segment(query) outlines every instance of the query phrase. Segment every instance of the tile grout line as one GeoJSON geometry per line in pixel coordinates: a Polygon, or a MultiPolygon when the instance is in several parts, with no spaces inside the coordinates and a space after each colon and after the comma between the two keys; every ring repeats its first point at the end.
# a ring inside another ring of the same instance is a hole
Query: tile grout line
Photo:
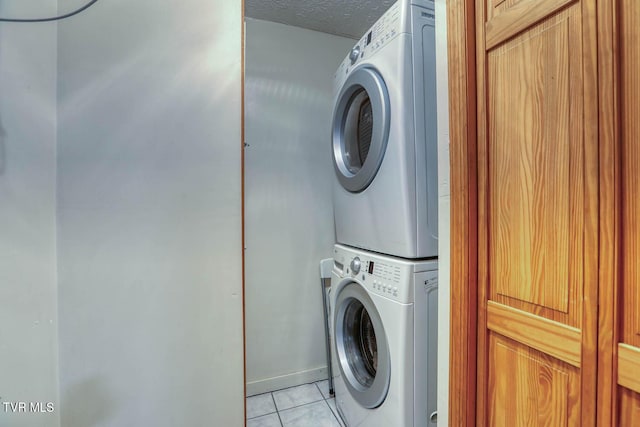
{"type": "MultiPolygon", "coordinates": [[[[314,384],[316,387],[321,397],[320,399],[314,400],[287,408],[283,408],[282,411],[284,411],[296,408],[310,404],[319,402],[323,400],[327,400],[324,397],[324,396],[319,388],[315,382],[311,383],[307,383],[296,386],[289,387],[284,389],[278,390],[276,391],[281,391],[306,385],[309,385],[314,384]]],[[[281,409],[279,409],[276,404],[276,409],[279,413],[281,409]]]]}
{"type": "MultiPolygon", "coordinates": [[[[339,426],[341,427],[343,424],[341,420],[342,419],[338,419],[338,416],[333,410],[329,404],[328,401],[332,399],[335,399],[335,392],[333,396],[332,397],[328,389],[328,396],[330,397],[325,397],[317,382],[315,382],[316,387],[318,388],[320,392],[323,397],[324,401],[329,408],[330,412],[338,423],[339,426]]],[[[337,407],[336,410],[337,412],[337,407]]]]}
{"type": "Polygon", "coordinates": [[[276,408],[276,413],[278,417],[279,422],[281,427],[283,427],[283,423],[281,418],[280,416],[280,412],[275,401],[275,399],[273,393],[274,392],[270,392],[271,397],[274,404],[275,410],[276,408]]]}
{"type": "MultiPolygon", "coordinates": [[[[322,399],[324,400],[318,400],[316,401],[303,404],[290,408],[285,409],[282,411],[287,411],[319,403],[320,402],[324,402],[327,407],[334,418],[338,423],[339,427],[340,426],[344,425],[334,412],[329,405],[326,399],[322,399]]],[[[280,411],[278,411],[278,415],[280,418],[280,411]]],[[[281,423],[284,427],[284,425],[281,420],[281,423]]]]}
{"type": "MultiPolygon", "coordinates": [[[[324,401],[324,399],[318,399],[320,400],[316,400],[309,402],[308,402],[298,405],[288,408],[282,409],[282,412],[287,411],[298,408],[318,403],[324,401]]],[[[277,411],[280,412],[280,410],[277,411]]]]}
{"type": "Polygon", "coordinates": [[[274,407],[275,411],[262,414],[250,417],[246,416],[246,421],[265,416],[273,414],[277,412],[277,405],[276,407],[275,401],[273,397],[272,392],[266,392],[268,393],[263,393],[256,395],[246,397],[245,400],[246,402],[249,398],[258,396],[269,393],[270,395],[274,404],[274,407]]]}
{"type": "Polygon", "coordinates": [[[320,393],[320,395],[324,398],[322,399],[326,400],[323,393],[322,394],[322,389],[321,391],[319,384],[318,386],[318,382],[314,382],[314,384],[320,393]]]}
{"type": "MultiPolygon", "coordinates": [[[[331,396],[327,398],[322,392],[318,384],[319,380],[318,382],[306,383],[309,384],[314,384],[322,399],[315,400],[294,406],[290,408],[282,409],[282,411],[286,411],[291,410],[323,401],[329,408],[330,413],[331,413],[338,423],[339,426],[342,426],[342,424],[328,403],[328,400],[335,398],[331,396]]],[[[273,413],[277,414],[281,427],[284,426],[281,415],[281,411],[278,406],[275,400],[274,392],[269,392],[271,398],[275,408],[275,412],[271,412],[257,416],[246,419],[249,420],[273,414],[273,413]]],[[[276,391],[280,391],[292,388],[298,387],[300,386],[293,386],[276,391]]]]}
{"type": "MultiPolygon", "coordinates": [[[[324,397],[324,395],[320,389],[320,387],[317,382],[315,382],[316,386],[319,390],[324,399],[325,402],[329,408],[330,411],[338,423],[339,427],[343,425],[341,419],[339,419],[337,414],[336,414],[328,403],[329,400],[334,399],[335,399],[335,392],[333,396],[329,393],[328,394],[329,397],[324,397]]],[[[337,408],[336,406],[336,410],[337,412],[337,408]]]]}
{"type": "MultiPolygon", "coordinates": [[[[336,409],[335,413],[331,407],[330,408],[331,412],[337,421],[340,427],[345,426],[345,424],[342,419],[337,408],[337,403],[336,405],[336,409]]],[[[335,399],[334,402],[335,404],[335,399]]]]}
{"type": "Polygon", "coordinates": [[[341,419],[340,421],[337,416],[334,412],[330,405],[329,405],[327,400],[325,398],[325,402],[327,406],[328,407],[331,414],[332,414],[334,418],[337,422],[339,426],[343,426],[342,425],[341,419]]]}

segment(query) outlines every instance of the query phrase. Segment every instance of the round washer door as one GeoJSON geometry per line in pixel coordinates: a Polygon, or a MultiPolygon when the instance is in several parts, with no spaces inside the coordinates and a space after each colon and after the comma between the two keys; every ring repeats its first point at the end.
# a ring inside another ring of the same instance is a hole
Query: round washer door
{"type": "Polygon", "coordinates": [[[338,96],[333,116],[332,133],[332,139],[334,166],[339,181],[344,188],[351,192],[360,192],[367,188],[374,178],[382,162],[385,152],[389,133],[390,111],[388,91],[383,79],[377,71],[369,67],[361,67],[352,72],[345,82],[338,96]]]}
{"type": "Polygon", "coordinates": [[[350,282],[341,288],[337,297],[334,312],[334,336],[339,368],[347,388],[354,399],[365,408],[375,408],[381,405],[387,396],[390,380],[390,359],[388,345],[383,325],[378,312],[373,302],[364,288],[356,282],[350,282]]]}

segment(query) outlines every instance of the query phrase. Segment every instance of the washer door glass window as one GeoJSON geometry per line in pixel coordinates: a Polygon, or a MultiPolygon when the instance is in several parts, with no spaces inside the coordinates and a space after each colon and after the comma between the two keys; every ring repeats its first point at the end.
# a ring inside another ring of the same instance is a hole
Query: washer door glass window
{"type": "Polygon", "coordinates": [[[335,321],[335,335],[338,363],[346,385],[353,398],[365,408],[377,408],[385,399],[388,391],[390,376],[390,365],[389,352],[385,332],[379,315],[371,299],[364,288],[355,282],[351,282],[341,289],[336,300],[335,321]]]}
{"type": "Polygon", "coordinates": [[[373,69],[369,67],[363,67],[355,70],[345,82],[341,91],[338,96],[334,112],[332,131],[334,167],[338,178],[343,187],[350,192],[360,192],[367,188],[374,178],[382,162],[386,148],[389,130],[389,100],[386,86],[381,76],[373,69]]]}

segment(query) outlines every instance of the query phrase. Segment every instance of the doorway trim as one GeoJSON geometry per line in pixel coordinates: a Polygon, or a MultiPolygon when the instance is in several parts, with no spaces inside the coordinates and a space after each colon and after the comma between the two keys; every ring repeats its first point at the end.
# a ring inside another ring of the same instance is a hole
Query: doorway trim
{"type": "Polygon", "coordinates": [[[447,35],[449,94],[449,123],[451,206],[451,271],[450,290],[451,294],[450,321],[449,422],[449,426],[475,426],[476,395],[477,274],[477,161],[476,112],[475,13],[474,2],[462,0],[448,0],[447,5],[447,35]]]}

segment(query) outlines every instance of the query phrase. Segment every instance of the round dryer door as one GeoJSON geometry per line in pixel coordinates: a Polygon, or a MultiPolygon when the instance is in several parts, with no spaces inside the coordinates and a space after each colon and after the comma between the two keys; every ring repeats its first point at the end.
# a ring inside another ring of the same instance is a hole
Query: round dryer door
{"type": "Polygon", "coordinates": [[[390,112],[388,92],[384,81],[377,71],[369,67],[361,67],[352,72],[345,82],[338,96],[333,116],[332,133],[333,157],[336,174],[342,186],[350,192],[360,192],[367,188],[374,178],[382,162],[386,148],[389,131],[390,112]]]}
{"type": "Polygon", "coordinates": [[[334,314],[334,332],[335,346],[337,353],[338,365],[347,388],[354,399],[365,408],[375,408],[382,404],[387,395],[390,381],[390,360],[387,340],[382,322],[373,302],[364,288],[357,283],[351,282],[341,288],[337,297],[334,314]]]}

